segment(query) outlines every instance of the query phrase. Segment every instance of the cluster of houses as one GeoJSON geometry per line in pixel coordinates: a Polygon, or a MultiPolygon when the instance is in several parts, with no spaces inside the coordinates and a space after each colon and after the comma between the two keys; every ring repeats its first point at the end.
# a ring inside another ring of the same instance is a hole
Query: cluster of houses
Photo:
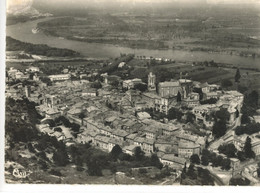
{"type": "MultiPolygon", "coordinates": [[[[43,122],[39,127],[39,130],[53,136],[69,145],[75,143],[90,143],[99,148],[105,151],[111,151],[116,144],[120,146],[124,152],[132,155],[136,147],[140,146],[143,151],[148,155],[156,153],[164,165],[168,165],[175,168],[180,168],[184,166],[192,154],[199,154],[205,147],[206,137],[202,137],[188,131],[192,125],[179,123],[175,120],[162,122],[151,119],[151,115],[144,110],[150,108],[163,113],[167,115],[172,107],[181,106],[187,107],[188,111],[193,113],[197,122],[203,124],[208,128],[213,127],[214,121],[211,117],[212,113],[222,108],[227,109],[230,115],[229,126],[240,125],[240,112],[243,102],[243,95],[236,91],[222,91],[218,85],[203,83],[185,79],[173,80],[160,83],[156,86],[156,77],[153,73],[149,73],[148,78],[147,91],[143,92],[133,89],[136,84],[144,84],[141,79],[134,79],[121,81],[120,77],[112,75],[104,75],[104,81],[100,89],[92,88],[90,82],[86,80],[70,80],[70,74],[66,73],[58,75],[51,75],[49,78],[55,83],[49,86],[40,82],[34,86],[23,86],[20,82],[7,89],[6,96],[16,97],[19,93],[38,104],[37,111],[47,119],[54,119],[61,116],[65,116],[69,121],[80,125],[80,130],[76,138],[70,134],[69,128],[62,127],[62,131],[55,131],[43,122]],[[128,91],[124,92],[111,86],[114,81],[117,81],[128,91]],[[200,104],[200,100],[208,100],[213,98],[217,100],[215,104],[200,104]],[[82,113],[86,117],[79,117],[82,113]],[[179,94],[181,100],[177,99],[179,94]],[[194,92],[199,89],[201,92],[194,92]],[[16,94],[11,93],[15,91],[16,94]]],[[[15,78],[18,72],[11,68],[7,73],[15,78]]],[[[236,138],[237,146],[242,146],[236,138]]],[[[36,72],[40,69],[29,69],[36,72]]],[[[253,150],[258,152],[258,147],[253,150]]]]}

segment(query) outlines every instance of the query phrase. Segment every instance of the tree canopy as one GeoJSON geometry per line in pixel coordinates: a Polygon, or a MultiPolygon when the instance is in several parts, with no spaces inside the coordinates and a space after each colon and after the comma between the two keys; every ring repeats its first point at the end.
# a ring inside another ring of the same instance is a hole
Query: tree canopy
{"type": "Polygon", "coordinates": [[[198,155],[199,154],[193,154],[190,158],[190,162],[194,164],[200,164],[200,159],[198,155]]]}
{"type": "Polygon", "coordinates": [[[235,82],[239,82],[239,81],[241,77],[239,69],[237,67],[237,70],[235,76],[235,82]]]}
{"type": "Polygon", "coordinates": [[[246,157],[249,158],[255,158],[255,154],[252,149],[251,138],[248,136],[246,139],[246,140],[243,150],[245,154],[246,157]]]}

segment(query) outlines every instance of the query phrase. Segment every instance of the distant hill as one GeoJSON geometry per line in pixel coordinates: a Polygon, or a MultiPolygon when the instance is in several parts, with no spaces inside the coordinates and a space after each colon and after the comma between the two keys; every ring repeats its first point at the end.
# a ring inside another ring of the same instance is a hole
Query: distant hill
{"type": "Polygon", "coordinates": [[[6,38],[6,51],[23,51],[30,54],[40,55],[44,56],[53,57],[75,57],[81,55],[77,52],[72,50],[67,49],[63,49],[50,47],[46,45],[42,44],[34,44],[22,42],[18,40],[12,38],[8,36],[6,38]]]}

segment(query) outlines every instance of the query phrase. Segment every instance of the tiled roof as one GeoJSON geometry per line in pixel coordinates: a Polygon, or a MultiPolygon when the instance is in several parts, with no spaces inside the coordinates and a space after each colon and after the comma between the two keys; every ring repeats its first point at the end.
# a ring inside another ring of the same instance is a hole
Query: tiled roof
{"type": "Polygon", "coordinates": [[[184,158],[177,157],[173,154],[167,154],[163,155],[161,159],[164,160],[171,161],[176,163],[183,164],[184,165],[186,161],[184,158]]]}

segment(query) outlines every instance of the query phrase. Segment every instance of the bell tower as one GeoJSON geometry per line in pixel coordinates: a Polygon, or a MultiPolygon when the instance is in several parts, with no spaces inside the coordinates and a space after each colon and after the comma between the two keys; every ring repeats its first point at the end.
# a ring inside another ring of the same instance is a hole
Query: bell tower
{"type": "Polygon", "coordinates": [[[155,81],[156,83],[156,77],[151,71],[148,76],[148,89],[149,91],[153,91],[156,90],[155,81]]]}

